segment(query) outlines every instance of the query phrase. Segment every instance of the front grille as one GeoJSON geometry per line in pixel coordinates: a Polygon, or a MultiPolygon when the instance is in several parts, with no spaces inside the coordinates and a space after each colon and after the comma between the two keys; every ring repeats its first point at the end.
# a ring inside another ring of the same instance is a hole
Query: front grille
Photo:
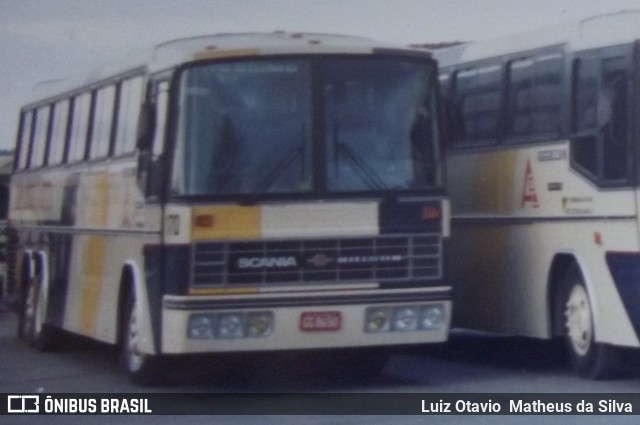
{"type": "Polygon", "coordinates": [[[209,242],[195,243],[193,253],[193,286],[205,286],[235,284],[277,284],[288,283],[395,282],[409,280],[434,280],[442,277],[442,239],[436,235],[417,236],[383,236],[372,238],[324,239],[293,241],[209,242]]]}

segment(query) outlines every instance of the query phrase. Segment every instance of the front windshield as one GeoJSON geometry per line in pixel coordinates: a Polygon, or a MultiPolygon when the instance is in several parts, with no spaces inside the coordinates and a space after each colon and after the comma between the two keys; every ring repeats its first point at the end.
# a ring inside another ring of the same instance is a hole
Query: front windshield
{"type": "Polygon", "coordinates": [[[424,189],[439,184],[439,171],[437,167],[437,137],[435,99],[429,65],[417,62],[370,58],[366,59],[337,59],[323,63],[323,85],[325,104],[326,129],[327,185],[330,191],[354,191],[424,189]]]}
{"type": "Polygon", "coordinates": [[[307,191],[311,189],[311,89],[309,63],[301,60],[276,60],[227,63],[194,67],[184,72],[181,87],[179,131],[173,186],[174,192],[188,195],[279,193],[307,191]]]}
{"type": "Polygon", "coordinates": [[[367,56],[320,56],[295,59],[259,59],[247,61],[202,64],[188,68],[180,76],[179,117],[171,188],[174,195],[203,195],[207,196],[337,192],[363,192],[428,189],[440,185],[438,141],[433,69],[433,63],[390,56],[381,57],[367,56]]]}

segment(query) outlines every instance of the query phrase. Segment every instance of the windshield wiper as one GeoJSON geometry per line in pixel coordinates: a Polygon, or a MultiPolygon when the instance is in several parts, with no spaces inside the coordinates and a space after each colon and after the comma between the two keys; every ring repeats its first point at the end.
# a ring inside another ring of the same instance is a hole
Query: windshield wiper
{"type": "MultiPolygon", "coordinates": [[[[300,146],[292,149],[277,163],[260,183],[257,188],[258,193],[262,193],[267,192],[272,185],[277,181],[284,171],[288,169],[290,165],[294,163],[299,157],[302,158],[304,153],[304,147],[300,146]]],[[[302,161],[301,177],[304,178],[304,161],[302,161]]]]}
{"type": "Polygon", "coordinates": [[[362,179],[367,186],[371,189],[379,190],[383,190],[387,188],[385,182],[369,164],[365,161],[348,145],[339,142],[338,133],[338,126],[336,121],[334,119],[334,132],[333,136],[336,170],[339,170],[339,159],[340,155],[344,156],[352,167],[362,179]]]}

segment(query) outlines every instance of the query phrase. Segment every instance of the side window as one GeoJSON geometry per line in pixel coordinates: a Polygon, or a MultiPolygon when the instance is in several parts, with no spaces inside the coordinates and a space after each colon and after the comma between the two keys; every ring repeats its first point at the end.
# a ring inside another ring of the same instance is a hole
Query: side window
{"type": "Polygon", "coordinates": [[[142,102],[143,86],[143,77],[136,77],[121,82],[120,91],[120,99],[117,114],[117,126],[115,140],[115,154],[119,155],[135,151],[139,115],[142,102]]]}
{"type": "Polygon", "coordinates": [[[86,150],[89,120],[91,105],[91,93],[84,93],[75,97],[74,102],[70,152],[69,153],[69,161],[72,162],[80,161],[84,159],[86,150]]]}
{"type": "Polygon", "coordinates": [[[560,128],[561,109],[563,94],[562,76],[563,68],[562,56],[558,54],[519,59],[510,62],[508,66],[509,72],[507,114],[507,136],[513,139],[521,139],[527,137],[558,133],[560,128]]]}
{"type": "Polygon", "coordinates": [[[23,112],[22,121],[22,125],[19,150],[18,169],[24,169],[27,167],[29,160],[29,150],[30,150],[33,127],[33,119],[34,111],[23,112]]]}
{"type": "Polygon", "coordinates": [[[500,135],[501,71],[500,65],[471,68],[459,71],[454,74],[453,99],[451,106],[451,113],[453,136],[453,143],[480,143],[498,139],[500,135]]]}
{"type": "Polygon", "coordinates": [[[573,110],[573,129],[575,133],[571,147],[572,159],[577,168],[601,184],[608,186],[626,184],[630,175],[629,133],[629,59],[626,55],[603,57],[594,54],[581,57],[574,61],[573,110]]]}
{"type": "Polygon", "coordinates": [[[627,59],[623,57],[606,58],[602,62],[602,84],[601,95],[603,106],[599,116],[603,147],[603,178],[607,181],[626,179],[628,175],[628,138],[629,113],[628,102],[628,78],[627,59]]]}
{"type": "Polygon", "coordinates": [[[146,179],[146,188],[148,196],[155,196],[160,195],[162,189],[163,175],[162,161],[159,160],[164,150],[165,135],[167,118],[169,99],[169,81],[162,81],[152,85],[154,94],[153,101],[155,105],[155,127],[153,140],[150,152],[140,151],[139,174],[139,178],[146,179]]]}
{"type": "Polygon", "coordinates": [[[31,157],[30,168],[36,168],[44,165],[44,157],[48,135],[50,111],[50,106],[37,108],[36,114],[34,134],[32,142],[33,146],[31,152],[31,157]]]}
{"type": "Polygon", "coordinates": [[[69,118],[69,100],[65,99],[56,103],[54,107],[55,109],[51,138],[51,144],[49,154],[49,164],[54,165],[61,164],[63,161],[67,132],[67,126],[69,118]]]}
{"type": "Polygon", "coordinates": [[[115,85],[100,88],[96,93],[96,96],[94,109],[92,135],[91,140],[91,151],[90,155],[92,159],[99,158],[103,158],[108,156],[111,138],[111,134],[114,112],[114,105],[116,89],[115,85]]]}
{"type": "Polygon", "coordinates": [[[573,124],[577,137],[573,140],[571,148],[572,158],[576,165],[594,179],[598,179],[598,139],[595,134],[597,113],[597,97],[599,82],[599,61],[597,57],[582,57],[574,61],[573,70],[573,124]]]}
{"type": "Polygon", "coordinates": [[[158,83],[155,103],[156,105],[156,126],[154,134],[153,149],[154,156],[160,155],[163,151],[164,138],[166,130],[166,123],[168,108],[169,84],[168,80],[158,83]]]}
{"type": "Polygon", "coordinates": [[[599,69],[599,61],[597,57],[593,56],[586,56],[581,58],[575,59],[573,66],[573,118],[572,123],[574,132],[582,133],[596,129],[596,115],[599,69]]]}

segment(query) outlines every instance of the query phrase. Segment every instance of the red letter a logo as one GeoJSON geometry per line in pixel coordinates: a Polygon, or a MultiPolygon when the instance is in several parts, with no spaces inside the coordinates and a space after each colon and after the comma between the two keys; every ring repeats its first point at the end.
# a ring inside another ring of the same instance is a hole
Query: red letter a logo
{"type": "Polygon", "coordinates": [[[535,209],[539,207],[532,170],[530,159],[527,159],[524,182],[523,194],[522,201],[522,209],[528,204],[535,209]]]}

